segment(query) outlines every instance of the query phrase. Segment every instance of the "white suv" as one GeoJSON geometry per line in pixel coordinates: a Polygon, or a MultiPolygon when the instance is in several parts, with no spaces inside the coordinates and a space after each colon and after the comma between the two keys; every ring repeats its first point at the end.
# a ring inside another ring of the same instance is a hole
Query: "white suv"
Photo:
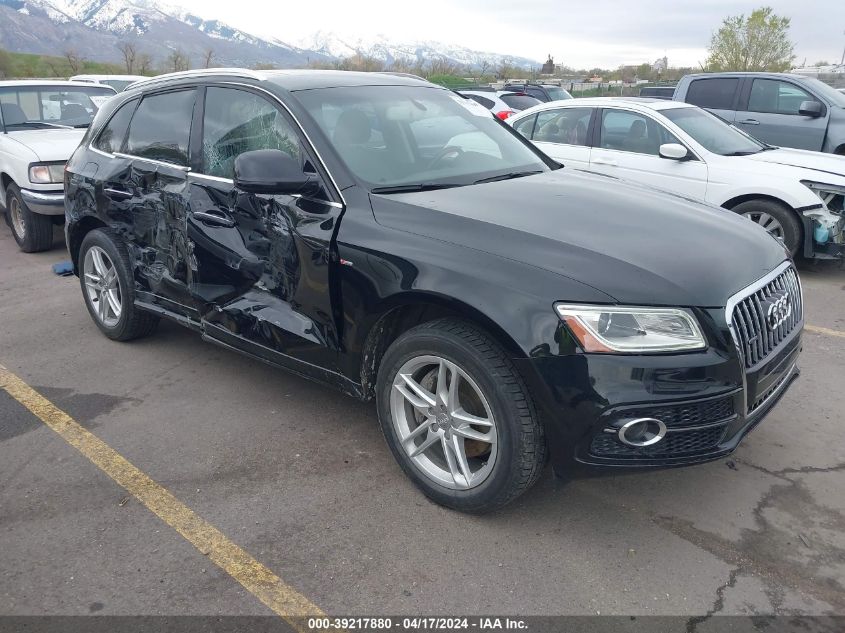
{"type": "Polygon", "coordinates": [[[0,210],[5,211],[6,219],[19,246],[24,252],[35,252],[49,249],[52,245],[52,226],[64,219],[64,165],[79,143],[102,103],[116,93],[109,86],[61,81],[0,81],[0,210]]]}

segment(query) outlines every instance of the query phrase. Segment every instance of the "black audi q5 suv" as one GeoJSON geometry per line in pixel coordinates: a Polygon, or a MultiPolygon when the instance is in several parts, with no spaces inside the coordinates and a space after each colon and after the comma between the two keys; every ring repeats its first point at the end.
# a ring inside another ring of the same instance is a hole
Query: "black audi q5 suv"
{"type": "Polygon", "coordinates": [[[619,180],[573,170],[551,160],[473,101],[414,77],[349,72],[212,70],[167,75],[135,84],[104,105],[66,168],[66,239],[85,303],[96,325],[108,337],[122,342],[152,333],[161,317],[175,320],[210,341],[327,384],[363,400],[374,399],[387,444],[404,471],[426,495],[446,506],[470,512],[489,511],[515,499],[538,479],[548,458],[561,476],[572,476],[583,466],[617,468],[685,465],[724,457],[770,411],[796,376],[803,321],[801,285],[785,248],[765,230],[734,214],[619,180]]]}

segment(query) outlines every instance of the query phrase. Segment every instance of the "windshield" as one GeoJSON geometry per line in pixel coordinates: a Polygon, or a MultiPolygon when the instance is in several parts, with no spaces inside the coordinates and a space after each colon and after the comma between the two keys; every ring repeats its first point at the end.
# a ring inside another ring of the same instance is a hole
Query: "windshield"
{"type": "Polygon", "coordinates": [[[742,132],[710,113],[697,107],[680,107],[660,110],[661,114],[674,123],[710,152],[726,156],[754,154],[764,150],[767,146],[742,132]]]}
{"type": "Polygon", "coordinates": [[[567,91],[559,87],[551,86],[544,86],[549,96],[552,101],[561,100],[565,100],[573,98],[567,91]]]}
{"type": "Polygon", "coordinates": [[[299,91],[295,94],[317,123],[348,168],[374,190],[409,185],[440,186],[463,186],[484,179],[549,170],[547,164],[526,143],[495,120],[489,111],[479,104],[443,89],[408,86],[362,86],[358,87],[340,87],[299,91]]]}
{"type": "Polygon", "coordinates": [[[815,78],[807,78],[800,81],[814,91],[818,93],[832,104],[841,107],[845,108],[845,95],[827,84],[815,78]]]}
{"type": "Polygon", "coordinates": [[[53,86],[25,85],[0,88],[0,106],[2,110],[3,122],[7,131],[26,129],[45,129],[55,127],[88,127],[98,110],[107,99],[115,94],[111,88],[103,86],[53,86]]]}

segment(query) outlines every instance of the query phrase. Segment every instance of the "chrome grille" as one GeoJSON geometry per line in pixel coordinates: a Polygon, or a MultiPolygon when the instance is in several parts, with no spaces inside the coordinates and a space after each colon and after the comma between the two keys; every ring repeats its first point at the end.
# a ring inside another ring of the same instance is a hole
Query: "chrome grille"
{"type": "Polygon", "coordinates": [[[736,303],[731,316],[733,328],[743,355],[744,363],[746,368],[752,367],[767,357],[795,328],[803,320],[803,308],[801,291],[797,273],[791,265],[775,278],[754,290],[736,303]],[[789,314],[773,327],[770,320],[769,309],[774,301],[788,294],[790,310],[789,314]]]}

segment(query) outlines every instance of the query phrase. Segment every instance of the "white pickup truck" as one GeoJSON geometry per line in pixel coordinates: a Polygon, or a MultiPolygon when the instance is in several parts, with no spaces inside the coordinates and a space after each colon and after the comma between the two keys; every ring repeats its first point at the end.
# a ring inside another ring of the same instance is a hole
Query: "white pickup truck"
{"type": "Polygon", "coordinates": [[[52,247],[52,226],[64,220],[64,165],[79,143],[101,105],[116,92],[111,87],[78,82],[25,80],[0,82],[0,206],[21,250],[31,252],[47,250],[52,247]]]}

